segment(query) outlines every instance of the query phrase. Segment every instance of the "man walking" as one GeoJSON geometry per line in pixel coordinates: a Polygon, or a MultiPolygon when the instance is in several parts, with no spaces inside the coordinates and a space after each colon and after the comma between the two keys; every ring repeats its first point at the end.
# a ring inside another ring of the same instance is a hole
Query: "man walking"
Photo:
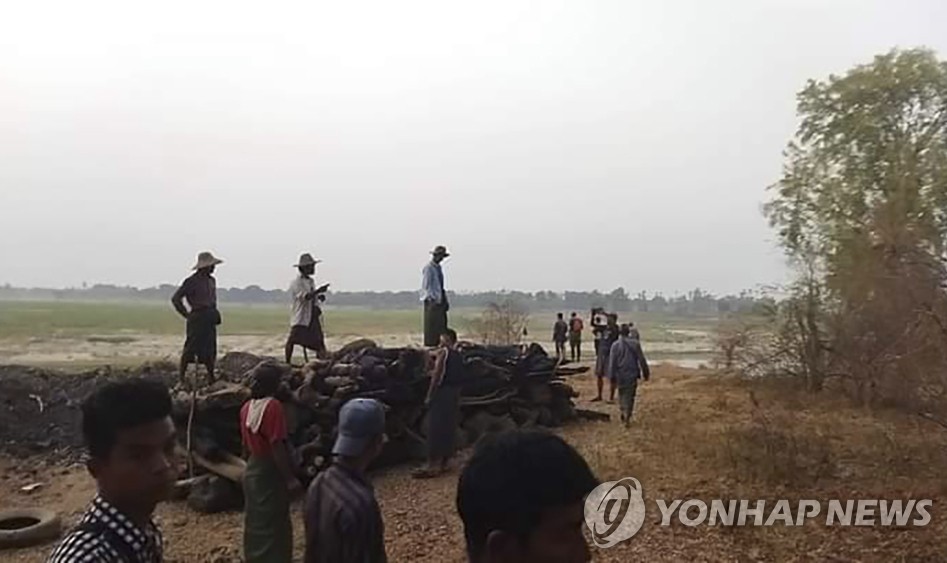
{"type": "Polygon", "coordinates": [[[179,460],[175,456],[176,441],[174,424],[171,417],[172,400],[166,385],[139,377],[115,380],[99,388],[82,405],[82,432],[89,455],[88,470],[97,483],[97,494],[77,526],[65,537],[49,557],[48,563],[72,563],[86,561],[113,563],[125,562],[160,563],[163,559],[163,537],[152,518],[158,503],[170,498],[176,480],[179,460]]]}
{"type": "Polygon", "coordinates": [[[214,376],[217,348],[217,327],[221,322],[221,317],[217,308],[216,281],[213,275],[216,265],[223,263],[210,252],[201,252],[194,267],[195,273],[188,277],[173,295],[171,301],[176,311],[186,319],[186,338],[179,366],[179,378],[183,381],[189,364],[195,362],[206,366],[210,382],[214,382],[214,376]],[[185,299],[190,311],[184,304],[185,299]]]}
{"type": "Polygon", "coordinates": [[[321,323],[322,312],[318,302],[323,302],[330,284],[325,284],[316,289],[313,277],[316,266],[320,261],[313,258],[311,254],[303,253],[296,265],[299,274],[290,285],[289,292],[293,300],[291,318],[291,330],[285,346],[285,359],[287,364],[291,364],[294,349],[297,344],[303,348],[304,357],[308,360],[306,349],[316,351],[317,357],[321,358],[326,355],[325,338],[321,323]]]}
{"type": "Polygon", "coordinates": [[[442,334],[447,330],[449,305],[445,285],[444,276],[441,264],[450,255],[445,246],[437,246],[431,253],[433,258],[423,269],[420,296],[424,306],[423,328],[424,332],[424,345],[428,347],[434,347],[438,345],[442,334]]]}
{"type": "MultiPolygon", "coordinates": [[[[598,342],[597,351],[596,367],[595,371],[597,378],[597,396],[591,400],[591,402],[602,401],[602,397],[604,382],[608,375],[607,371],[608,369],[610,353],[612,345],[619,339],[620,333],[620,328],[617,323],[617,315],[613,313],[606,314],[607,321],[605,326],[601,328],[600,338],[598,342]]],[[[615,382],[610,379],[609,398],[609,403],[614,403],[615,393],[615,382]]]]}
{"type": "Polygon", "coordinates": [[[563,313],[557,313],[557,318],[553,328],[553,341],[555,345],[556,357],[561,360],[564,360],[566,355],[565,350],[565,344],[567,340],[569,328],[563,317],[563,313]]]}
{"type": "Polygon", "coordinates": [[[638,379],[642,378],[647,381],[650,377],[650,370],[639,341],[632,336],[632,328],[624,323],[620,328],[620,337],[611,347],[609,358],[608,370],[609,378],[614,386],[618,387],[619,400],[621,412],[621,421],[627,428],[630,424],[632,416],[637,389],[638,379]]]}
{"type": "Polygon", "coordinates": [[[332,451],[336,457],[334,463],[327,469],[319,473],[310,486],[306,497],[304,518],[306,533],[304,563],[383,563],[387,560],[384,542],[384,526],[373,488],[365,474],[369,465],[381,453],[385,440],[385,415],[383,405],[374,399],[358,398],[349,401],[342,408],[339,415],[339,434],[332,451]]]}
{"type": "Polygon", "coordinates": [[[573,361],[581,361],[581,354],[582,332],[584,328],[583,320],[578,316],[576,312],[572,312],[571,315],[569,327],[569,339],[571,350],[571,356],[573,361]]]}

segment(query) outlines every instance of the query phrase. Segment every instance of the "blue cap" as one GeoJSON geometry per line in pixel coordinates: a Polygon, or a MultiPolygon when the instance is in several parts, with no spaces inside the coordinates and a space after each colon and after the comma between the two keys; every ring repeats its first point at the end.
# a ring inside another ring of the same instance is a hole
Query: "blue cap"
{"type": "Polygon", "coordinates": [[[385,433],[385,417],[384,408],[381,403],[373,399],[355,398],[344,404],[340,411],[338,429],[338,436],[332,451],[333,454],[354,457],[361,455],[371,443],[385,433]]]}

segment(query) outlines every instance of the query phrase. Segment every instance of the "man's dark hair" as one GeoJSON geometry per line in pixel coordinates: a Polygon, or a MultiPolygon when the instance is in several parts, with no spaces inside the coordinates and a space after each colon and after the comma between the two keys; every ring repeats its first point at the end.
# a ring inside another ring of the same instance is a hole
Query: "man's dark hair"
{"type": "Polygon", "coordinates": [[[443,334],[447,336],[452,342],[457,342],[458,338],[456,331],[453,329],[449,328],[445,330],[443,334]]]}
{"type": "Polygon", "coordinates": [[[251,373],[249,385],[252,399],[259,399],[276,395],[282,382],[283,369],[280,365],[273,361],[269,360],[264,360],[254,367],[251,373]]]}
{"type": "Polygon", "coordinates": [[[170,415],[172,411],[172,401],[167,386],[160,382],[137,377],[131,377],[107,383],[94,391],[82,404],[82,431],[90,456],[101,459],[108,457],[117,440],[120,431],[160,420],[170,415]]]}
{"type": "Polygon", "coordinates": [[[573,311],[571,314],[572,318],[573,317],[577,316],[577,313],[573,311]]]}
{"type": "Polygon", "coordinates": [[[620,327],[620,334],[623,336],[629,336],[630,334],[630,326],[627,324],[622,324],[620,327]]]}
{"type": "Polygon", "coordinates": [[[491,531],[506,531],[525,541],[537,526],[546,510],[569,505],[581,500],[599,484],[584,458],[560,437],[546,432],[517,430],[503,433],[481,441],[459,478],[456,501],[458,512],[464,524],[467,549],[470,556],[477,559],[482,553],[491,531]]]}
{"type": "Polygon", "coordinates": [[[561,320],[562,318],[563,320],[563,313],[559,312],[561,313],[557,313],[557,318],[561,320]]]}

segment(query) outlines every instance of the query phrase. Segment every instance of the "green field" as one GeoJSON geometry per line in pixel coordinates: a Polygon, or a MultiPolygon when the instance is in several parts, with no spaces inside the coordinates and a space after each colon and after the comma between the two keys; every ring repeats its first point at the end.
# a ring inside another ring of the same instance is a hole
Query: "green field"
{"type": "MultiPolygon", "coordinates": [[[[126,333],[161,335],[178,334],[183,330],[183,320],[169,304],[158,303],[74,302],[43,302],[9,301],[0,303],[0,338],[66,337],[77,338],[93,335],[108,335],[126,333]]],[[[325,312],[325,325],[338,334],[395,334],[417,332],[420,326],[420,312],[406,310],[330,309],[325,312]]],[[[271,334],[285,332],[288,327],[289,312],[287,307],[264,305],[241,305],[221,306],[224,321],[220,331],[221,335],[271,334]]]]}
{"type": "MultiPolygon", "coordinates": [[[[164,335],[181,333],[183,321],[169,304],[132,302],[56,302],[0,301],[0,338],[66,337],[77,338],[95,335],[112,335],[126,333],[164,335]]],[[[383,310],[352,308],[328,309],[324,319],[327,330],[340,335],[383,334],[420,333],[421,310],[383,310]]],[[[221,306],[224,321],[219,332],[223,335],[275,334],[286,331],[289,314],[287,306],[231,304],[221,306]]],[[[680,318],[644,313],[627,316],[636,321],[646,338],[665,341],[674,340],[672,330],[701,330],[713,326],[714,319],[680,318]]],[[[542,340],[548,338],[555,317],[555,313],[541,312],[530,315],[529,336],[542,340]]],[[[452,320],[464,331],[468,321],[477,317],[480,312],[472,308],[451,311],[452,320]]]]}
{"type": "MultiPolygon", "coordinates": [[[[168,303],[138,302],[0,301],[0,363],[21,363],[52,366],[93,366],[99,364],[132,364],[146,360],[172,358],[179,348],[184,330],[184,322],[168,303]]],[[[326,308],[323,325],[333,347],[361,336],[376,338],[388,345],[420,344],[421,310],[382,310],[355,308],[326,308]]],[[[222,349],[278,354],[288,328],[289,311],[287,306],[232,304],[221,304],[223,322],[219,332],[222,349]]],[[[634,320],[639,327],[650,358],[702,359],[707,357],[709,333],[717,321],[711,318],[689,318],[640,313],[621,317],[623,322],[634,320]]],[[[537,312],[530,316],[528,341],[540,342],[549,348],[555,312],[537,312]]],[[[463,337],[476,341],[477,335],[472,323],[481,313],[476,309],[451,310],[451,323],[463,337]]],[[[587,330],[585,340],[586,355],[592,352],[591,333],[587,330]]]]}

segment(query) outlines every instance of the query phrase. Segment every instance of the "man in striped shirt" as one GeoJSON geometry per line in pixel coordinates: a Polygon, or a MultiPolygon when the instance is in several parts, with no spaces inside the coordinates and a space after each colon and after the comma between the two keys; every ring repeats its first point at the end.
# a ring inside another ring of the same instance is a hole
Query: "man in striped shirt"
{"type": "Polygon", "coordinates": [[[387,561],[384,543],[384,528],[380,510],[374,495],[374,491],[365,474],[370,463],[381,453],[385,440],[385,414],[381,403],[374,400],[357,398],[350,401],[342,407],[339,417],[339,435],[333,449],[336,459],[330,467],[319,474],[310,486],[307,494],[304,517],[306,533],[305,563],[374,563],[387,561]]]}
{"type": "Polygon", "coordinates": [[[161,533],[152,519],[157,503],[167,499],[173,487],[177,474],[175,427],[171,419],[172,402],[167,388],[161,383],[140,378],[127,378],[107,384],[94,392],[82,405],[82,428],[90,457],[88,468],[97,483],[98,493],[76,528],[69,532],[49,557],[48,563],[98,562],[103,563],[161,563],[163,556],[163,543],[161,533]]]}

